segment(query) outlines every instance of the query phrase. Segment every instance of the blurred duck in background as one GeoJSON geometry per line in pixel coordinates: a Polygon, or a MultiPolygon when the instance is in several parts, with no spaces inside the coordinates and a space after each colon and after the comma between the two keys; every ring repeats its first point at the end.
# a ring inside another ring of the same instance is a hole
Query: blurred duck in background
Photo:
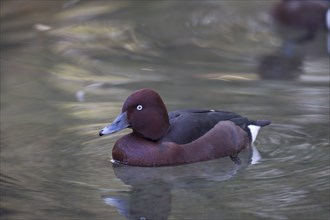
{"type": "Polygon", "coordinates": [[[304,31],[302,35],[292,39],[294,42],[299,43],[306,42],[314,39],[316,34],[319,30],[326,29],[330,29],[330,24],[329,12],[330,0],[283,0],[276,4],[273,9],[272,14],[273,17],[276,22],[283,26],[291,28],[300,29],[304,31]]]}
{"type": "Polygon", "coordinates": [[[282,80],[294,80],[299,78],[303,73],[304,58],[308,56],[309,57],[317,58],[330,54],[330,0],[281,0],[275,4],[271,11],[271,15],[277,25],[277,29],[282,39],[281,48],[273,53],[262,56],[257,71],[258,75],[263,79],[282,80]]]}

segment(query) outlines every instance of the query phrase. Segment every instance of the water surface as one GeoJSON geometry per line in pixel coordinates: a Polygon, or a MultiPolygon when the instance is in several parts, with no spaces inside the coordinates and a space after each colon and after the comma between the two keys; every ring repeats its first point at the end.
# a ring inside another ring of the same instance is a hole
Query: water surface
{"type": "Polygon", "coordinates": [[[135,2],[125,1],[55,1],[51,3],[8,1],[1,4],[1,173],[1,219],[329,219],[329,193],[329,62],[321,36],[316,41],[300,46],[299,78],[291,81],[262,80],[256,75],[264,57],[274,54],[278,55],[283,40],[274,27],[268,12],[276,1],[190,1],[135,2]],[[147,168],[115,166],[110,162],[112,146],[117,139],[130,130],[106,137],[98,137],[98,131],[111,121],[120,112],[123,101],[132,91],[144,87],[153,88],[161,94],[169,110],[184,108],[209,108],[233,111],[253,119],[272,119],[272,124],[261,131],[255,144],[261,157],[257,163],[251,164],[251,150],[242,153],[243,166],[234,165],[228,158],[174,167],[147,168]]]}

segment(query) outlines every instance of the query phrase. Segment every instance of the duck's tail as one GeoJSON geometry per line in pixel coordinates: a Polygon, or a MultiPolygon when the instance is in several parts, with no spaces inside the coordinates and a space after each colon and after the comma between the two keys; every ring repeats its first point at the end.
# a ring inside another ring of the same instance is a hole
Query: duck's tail
{"type": "Polygon", "coordinates": [[[271,124],[271,121],[267,120],[251,120],[247,126],[249,130],[251,137],[251,143],[253,143],[255,141],[260,128],[268,125],[271,124]]]}

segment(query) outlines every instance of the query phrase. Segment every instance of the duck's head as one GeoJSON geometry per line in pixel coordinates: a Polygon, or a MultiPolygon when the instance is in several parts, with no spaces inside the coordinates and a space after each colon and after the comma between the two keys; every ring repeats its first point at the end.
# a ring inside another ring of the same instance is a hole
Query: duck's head
{"type": "Polygon", "coordinates": [[[166,135],[169,129],[169,119],[167,110],[165,105],[159,94],[153,90],[149,89],[140,89],[131,94],[126,100],[122,108],[122,111],[116,118],[113,122],[102,129],[99,133],[100,136],[117,132],[125,128],[131,128],[133,131],[133,133],[144,138],[156,141],[160,139],[166,135]]]}

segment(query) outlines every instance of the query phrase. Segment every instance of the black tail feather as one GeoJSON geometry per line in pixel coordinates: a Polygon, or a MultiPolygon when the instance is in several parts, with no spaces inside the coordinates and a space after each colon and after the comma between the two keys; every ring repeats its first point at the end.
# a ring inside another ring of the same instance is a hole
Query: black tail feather
{"type": "Polygon", "coordinates": [[[253,120],[252,122],[251,120],[249,124],[252,125],[256,125],[262,127],[266,126],[272,123],[271,122],[270,120],[253,120]]]}

